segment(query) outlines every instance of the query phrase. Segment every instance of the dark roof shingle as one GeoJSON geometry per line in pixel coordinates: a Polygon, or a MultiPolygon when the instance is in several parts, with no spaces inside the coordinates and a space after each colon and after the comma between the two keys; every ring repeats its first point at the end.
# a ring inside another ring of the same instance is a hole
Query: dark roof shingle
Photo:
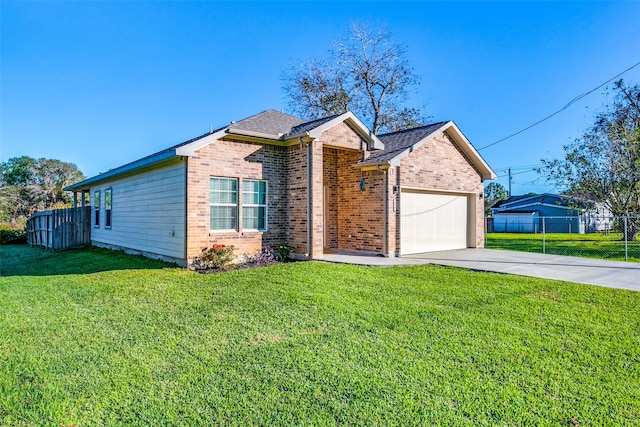
{"type": "Polygon", "coordinates": [[[299,118],[271,109],[236,122],[229,125],[229,128],[235,130],[255,132],[271,135],[278,136],[290,133],[293,128],[306,122],[299,118]]]}
{"type": "Polygon", "coordinates": [[[289,132],[287,132],[286,136],[289,136],[303,134],[312,130],[324,124],[341,115],[340,113],[333,115],[317,119],[303,123],[293,127],[289,132]]]}
{"type": "Polygon", "coordinates": [[[402,152],[418,142],[424,139],[448,122],[449,121],[443,121],[424,126],[381,135],[377,136],[381,140],[385,147],[384,149],[374,153],[366,159],[359,163],[379,163],[388,162],[402,152]]]}

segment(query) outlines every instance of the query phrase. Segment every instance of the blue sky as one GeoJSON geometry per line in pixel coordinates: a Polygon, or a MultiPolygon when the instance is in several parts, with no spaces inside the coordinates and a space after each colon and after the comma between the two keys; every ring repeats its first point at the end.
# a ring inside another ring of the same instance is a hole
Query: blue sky
{"type": "MultiPolygon", "coordinates": [[[[407,44],[407,56],[422,81],[409,104],[424,108],[434,121],[453,119],[478,149],[521,129],[559,109],[574,98],[640,61],[640,2],[404,2],[1,2],[1,27],[0,158],[4,161],[19,155],[53,158],[74,163],[89,177],[206,132],[210,126],[218,127],[270,108],[287,111],[279,77],[291,65],[326,53],[332,40],[345,34],[351,21],[385,22],[397,40],[407,44]]],[[[513,193],[554,191],[532,170],[544,158],[561,157],[563,145],[580,136],[609,97],[600,89],[546,122],[509,140],[480,151],[500,177],[498,181],[507,187],[506,168],[513,168],[513,193]]],[[[622,76],[628,82],[640,83],[640,65],[622,76]]]]}

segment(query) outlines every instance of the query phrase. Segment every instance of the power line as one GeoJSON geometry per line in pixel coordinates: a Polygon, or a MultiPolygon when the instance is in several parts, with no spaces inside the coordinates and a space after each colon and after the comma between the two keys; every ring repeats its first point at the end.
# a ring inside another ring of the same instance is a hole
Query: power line
{"type": "Polygon", "coordinates": [[[593,89],[578,96],[573,99],[563,107],[557,111],[530,125],[521,130],[499,140],[477,149],[479,151],[487,148],[497,144],[511,138],[524,132],[532,128],[556,115],[563,111],[576,102],[585,97],[604,86],[611,81],[615,79],[623,74],[640,65],[640,62],[637,63],[628,68],[615,76],[609,79],[603,83],[593,89]]]}
{"type": "Polygon", "coordinates": [[[523,170],[525,169],[530,170],[534,170],[538,168],[540,168],[544,166],[544,164],[533,164],[531,165],[527,165],[513,166],[494,168],[493,167],[494,171],[502,172],[506,171],[511,168],[512,171],[519,170],[523,170]]]}
{"type": "Polygon", "coordinates": [[[497,176],[497,178],[505,177],[510,176],[518,175],[520,174],[532,172],[537,171],[534,169],[529,169],[531,170],[527,170],[519,172],[513,172],[509,174],[501,175],[497,176]]]}

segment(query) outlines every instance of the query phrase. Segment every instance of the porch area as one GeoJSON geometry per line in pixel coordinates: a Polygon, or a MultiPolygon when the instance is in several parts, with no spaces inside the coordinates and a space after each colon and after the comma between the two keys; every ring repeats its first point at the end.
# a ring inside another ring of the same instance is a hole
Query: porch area
{"type": "Polygon", "coordinates": [[[370,254],[385,254],[386,247],[385,236],[386,223],[385,218],[386,177],[385,171],[375,170],[362,170],[355,165],[363,156],[363,151],[328,146],[324,146],[322,155],[323,201],[323,255],[331,255],[337,253],[370,254]]]}

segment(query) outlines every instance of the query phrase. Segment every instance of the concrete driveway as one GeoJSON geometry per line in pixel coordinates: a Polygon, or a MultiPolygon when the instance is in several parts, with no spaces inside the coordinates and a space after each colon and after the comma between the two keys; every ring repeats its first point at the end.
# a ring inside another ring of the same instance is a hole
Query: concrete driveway
{"type": "Polygon", "coordinates": [[[640,263],[601,260],[597,259],[489,249],[463,249],[449,251],[435,252],[405,256],[397,258],[388,258],[349,253],[340,253],[326,254],[318,259],[323,261],[378,266],[388,266],[434,264],[453,266],[475,270],[495,272],[574,282],[623,289],[640,291],[640,263]]]}
{"type": "Polygon", "coordinates": [[[451,251],[435,252],[408,256],[403,258],[415,259],[435,264],[448,265],[478,270],[514,274],[534,277],[569,281],[615,288],[640,291],[640,263],[602,260],[598,259],[534,253],[485,249],[467,249],[451,251]]]}

